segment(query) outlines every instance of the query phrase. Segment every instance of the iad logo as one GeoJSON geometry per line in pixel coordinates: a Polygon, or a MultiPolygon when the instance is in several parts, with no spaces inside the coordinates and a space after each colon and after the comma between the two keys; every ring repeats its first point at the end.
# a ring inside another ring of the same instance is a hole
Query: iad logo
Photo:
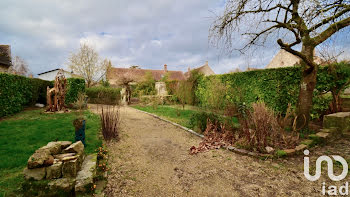
{"type": "Polygon", "coordinates": [[[315,181],[319,179],[321,175],[321,165],[323,161],[327,162],[328,168],[328,175],[331,180],[336,181],[340,181],[344,179],[347,175],[348,171],[348,164],[344,158],[340,156],[334,155],[332,155],[333,159],[341,163],[343,167],[343,170],[341,174],[337,176],[334,175],[333,168],[333,162],[331,158],[327,156],[320,156],[316,161],[316,171],[314,176],[310,175],[309,170],[309,161],[310,163],[309,157],[307,157],[309,154],[309,150],[305,150],[303,154],[307,156],[305,157],[304,158],[304,174],[306,178],[310,181],[315,181]]]}

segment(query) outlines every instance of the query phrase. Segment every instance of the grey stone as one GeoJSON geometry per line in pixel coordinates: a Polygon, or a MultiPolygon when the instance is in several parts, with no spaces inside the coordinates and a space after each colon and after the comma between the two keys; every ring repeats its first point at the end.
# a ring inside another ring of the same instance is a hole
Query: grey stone
{"type": "Polygon", "coordinates": [[[93,155],[88,155],[83,162],[81,170],[78,173],[76,179],[75,191],[78,192],[86,192],[86,189],[91,187],[93,184],[93,179],[96,174],[96,170],[97,154],[91,154],[93,155]]]}
{"type": "Polygon", "coordinates": [[[65,150],[64,148],[64,153],[75,153],[79,154],[83,153],[84,149],[84,146],[82,142],[81,141],[77,141],[79,142],[76,142],[72,144],[68,147],[65,150]]]}
{"type": "Polygon", "coordinates": [[[282,150],[288,155],[291,155],[295,153],[297,151],[294,149],[284,149],[286,150],[282,150]]]}
{"type": "Polygon", "coordinates": [[[274,148],[267,146],[265,148],[268,154],[269,152],[269,154],[273,152],[274,152],[274,148]]]}
{"type": "Polygon", "coordinates": [[[35,106],[41,108],[43,108],[45,105],[44,104],[36,103],[35,106]]]}
{"type": "Polygon", "coordinates": [[[317,135],[315,136],[317,136],[324,139],[328,138],[330,135],[329,133],[323,132],[319,132],[315,134],[317,135]]]}
{"type": "Polygon", "coordinates": [[[62,170],[63,162],[59,160],[55,159],[55,160],[54,164],[46,168],[46,179],[56,179],[62,177],[62,170]]]}
{"type": "Polygon", "coordinates": [[[78,159],[73,159],[75,160],[71,160],[64,162],[63,161],[62,173],[63,177],[76,177],[78,168],[78,159]]]}
{"type": "Polygon", "coordinates": [[[68,193],[73,191],[75,183],[75,179],[73,178],[59,178],[61,179],[56,179],[48,183],[49,189],[54,192],[66,192],[68,193]]]}
{"type": "Polygon", "coordinates": [[[326,129],[333,127],[338,128],[342,133],[348,131],[349,131],[350,121],[350,112],[337,112],[339,113],[335,113],[324,116],[323,125],[326,129]]]}
{"type": "Polygon", "coordinates": [[[303,144],[301,144],[297,146],[296,147],[295,149],[297,152],[302,151],[307,148],[307,145],[303,144]]]}
{"type": "Polygon", "coordinates": [[[71,157],[76,155],[76,153],[65,153],[63,154],[59,154],[53,156],[55,157],[53,158],[58,159],[62,161],[64,158],[69,157],[71,157]]]}
{"type": "Polygon", "coordinates": [[[72,143],[71,141],[57,141],[61,144],[61,148],[62,150],[70,146],[72,143]]]}
{"type": "Polygon", "coordinates": [[[29,169],[38,168],[44,166],[44,162],[49,159],[50,155],[50,151],[47,149],[37,149],[34,154],[28,159],[27,165],[29,169]]]}
{"type": "Polygon", "coordinates": [[[61,144],[58,142],[50,142],[45,146],[42,147],[38,150],[45,149],[49,150],[52,155],[57,154],[59,154],[61,151],[61,144]]]}
{"type": "Polygon", "coordinates": [[[31,169],[25,168],[23,172],[25,179],[29,180],[32,179],[37,180],[41,180],[45,178],[46,174],[46,168],[44,167],[40,168],[31,169]]]}

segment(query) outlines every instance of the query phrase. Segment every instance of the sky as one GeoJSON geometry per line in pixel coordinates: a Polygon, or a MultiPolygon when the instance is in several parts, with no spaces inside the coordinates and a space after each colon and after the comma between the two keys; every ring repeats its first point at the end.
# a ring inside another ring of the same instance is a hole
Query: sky
{"type": "MultiPolygon", "coordinates": [[[[225,0],[125,0],[6,0],[0,0],[0,44],[11,44],[12,56],[19,56],[25,60],[34,75],[53,69],[60,68],[68,69],[68,58],[71,53],[77,52],[82,42],[86,42],[97,50],[101,57],[110,59],[114,67],[129,67],[136,64],[145,69],[163,69],[164,64],[168,64],[168,70],[176,70],[187,71],[188,67],[194,68],[202,65],[207,61],[216,74],[226,73],[237,68],[244,70],[248,67],[264,68],[278,51],[279,47],[276,42],[271,42],[265,46],[245,54],[235,51],[227,53],[211,44],[208,40],[209,29],[215,18],[224,10],[225,0]]],[[[350,42],[340,39],[340,48],[345,49],[344,55],[350,55],[349,50],[350,42]]],[[[240,42],[241,37],[238,33],[235,42],[240,42]]]]}

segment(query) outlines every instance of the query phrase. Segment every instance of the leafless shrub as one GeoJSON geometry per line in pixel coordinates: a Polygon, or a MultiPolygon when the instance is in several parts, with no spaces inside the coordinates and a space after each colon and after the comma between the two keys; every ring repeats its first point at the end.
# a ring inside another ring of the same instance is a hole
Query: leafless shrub
{"type": "Polygon", "coordinates": [[[261,103],[254,103],[252,106],[252,111],[246,119],[242,122],[241,127],[243,136],[247,143],[250,147],[254,147],[263,152],[266,146],[271,146],[277,148],[288,148],[294,146],[297,142],[299,138],[298,134],[294,132],[288,134],[284,129],[284,125],[286,125],[288,121],[290,114],[290,108],[287,115],[283,119],[282,124],[278,121],[278,117],[273,110],[269,109],[265,104],[260,102],[261,103]]]}
{"type": "Polygon", "coordinates": [[[119,138],[119,132],[120,116],[119,107],[117,106],[103,106],[102,104],[101,108],[101,112],[100,116],[102,127],[102,133],[105,140],[108,141],[114,139],[118,140],[119,138]]]}

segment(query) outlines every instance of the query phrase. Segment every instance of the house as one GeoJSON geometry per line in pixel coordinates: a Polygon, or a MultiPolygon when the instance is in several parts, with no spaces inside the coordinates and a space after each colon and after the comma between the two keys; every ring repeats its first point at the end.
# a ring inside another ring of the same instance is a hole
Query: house
{"type": "Polygon", "coordinates": [[[0,72],[8,72],[9,67],[12,65],[11,60],[11,49],[10,45],[0,45],[0,72]]]}
{"type": "Polygon", "coordinates": [[[197,68],[190,70],[192,69],[188,68],[188,71],[184,74],[187,79],[190,75],[191,71],[194,71],[195,70],[204,75],[204,76],[215,75],[214,71],[212,70],[208,64],[208,61],[205,61],[207,62],[203,65],[197,68]]]}
{"type": "MultiPolygon", "coordinates": [[[[55,78],[60,69],[56,68],[58,69],[55,69],[41,73],[38,74],[38,78],[44,80],[51,81],[55,80],[55,78]]],[[[69,72],[62,69],[64,74],[66,78],[81,78],[81,76],[74,74],[72,73],[74,72],[69,72]]]]}
{"type": "Polygon", "coordinates": [[[154,80],[159,81],[165,76],[167,76],[169,80],[185,80],[185,77],[182,71],[172,71],[168,70],[167,66],[165,63],[163,70],[142,69],[136,66],[132,68],[115,68],[113,67],[108,70],[107,75],[106,77],[110,84],[114,85],[118,85],[121,79],[127,77],[129,81],[135,82],[139,82],[143,80],[148,72],[149,73],[153,76],[154,80]]]}
{"type": "MultiPolygon", "coordinates": [[[[299,64],[301,60],[300,58],[290,53],[283,49],[281,49],[274,57],[266,67],[267,68],[273,68],[290,67],[299,64]]],[[[321,64],[322,63],[321,58],[320,58],[316,56],[315,55],[314,60],[317,64],[321,64]]]]}

